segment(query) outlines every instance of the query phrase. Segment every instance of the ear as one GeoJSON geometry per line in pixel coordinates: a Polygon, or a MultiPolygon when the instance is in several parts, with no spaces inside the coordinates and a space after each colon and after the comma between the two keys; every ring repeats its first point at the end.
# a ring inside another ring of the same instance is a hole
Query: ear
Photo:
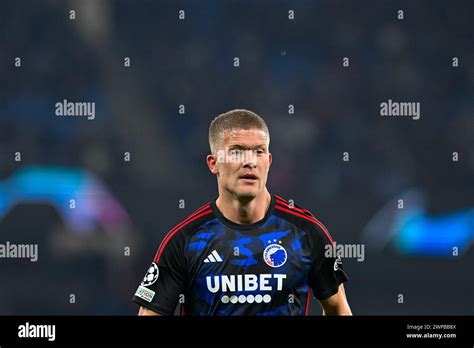
{"type": "Polygon", "coordinates": [[[217,165],[217,158],[215,155],[211,154],[206,157],[208,167],[212,174],[218,174],[219,171],[217,165]]]}
{"type": "Polygon", "coordinates": [[[272,162],[272,155],[273,154],[269,153],[269,166],[271,166],[272,162]]]}

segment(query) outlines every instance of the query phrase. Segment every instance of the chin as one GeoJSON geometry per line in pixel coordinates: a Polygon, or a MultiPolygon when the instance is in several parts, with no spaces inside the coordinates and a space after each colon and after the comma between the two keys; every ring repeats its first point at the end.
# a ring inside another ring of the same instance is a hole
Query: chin
{"type": "Polygon", "coordinates": [[[258,192],[254,191],[244,191],[242,192],[236,192],[236,194],[239,199],[246,200],[251,200],[258,196],[258,192]]]}

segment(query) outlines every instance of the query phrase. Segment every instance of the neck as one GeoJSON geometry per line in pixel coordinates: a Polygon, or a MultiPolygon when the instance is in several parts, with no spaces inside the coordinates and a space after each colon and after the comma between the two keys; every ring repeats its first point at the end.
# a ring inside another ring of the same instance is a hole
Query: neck
{"type": "Polygon", "coordinates": [[[256,197],[249,201],[242,201],[237,198],[228,192],[224,193],[221,192],[216,201],[216,206],[227,219],[238,224],[249,224],[254,223],[263,219],[269,207],[271,200],[271,196],[266,187],[265,189],[256,197]]]}

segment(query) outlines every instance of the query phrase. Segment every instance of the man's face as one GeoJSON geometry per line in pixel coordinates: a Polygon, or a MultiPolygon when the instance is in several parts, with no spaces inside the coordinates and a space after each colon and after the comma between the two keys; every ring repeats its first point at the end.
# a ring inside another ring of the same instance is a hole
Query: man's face
{"type": "Polygon", "coordinates": [[[218,179],[218,184],[221,190],[225,190],[239,199],[250,200],[256,197],[265,187],[272,158],[268,148],[269,140],[267,135],[264,131],[256,129],[245,130],[243,129],[233,129],[235,130],[223,132],[216,154],[207,156],[208,165],[212,173],[216,174],[218,179]]]}

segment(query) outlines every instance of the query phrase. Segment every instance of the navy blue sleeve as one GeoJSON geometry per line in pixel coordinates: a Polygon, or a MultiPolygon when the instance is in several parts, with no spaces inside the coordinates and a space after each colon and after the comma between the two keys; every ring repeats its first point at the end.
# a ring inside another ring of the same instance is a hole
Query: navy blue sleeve
{"type": "Polygon", "coordinates": [[[348,278],[343,269],[342,262],[340,257],[336,257],[332,251],[333,247],[332,239],[326,229],[315,225],[313,230],[309,231],[310,237],[310,242],[313,248],[312,253],[312,267],[309,274],[308,282],[312,289],[315,296],[318,300],[324,300],[337,293],[340,284],[348,280],[348,278]]]}
{"type": "Polygon", "coordinates": [[[160,248],[159,248],[151,266],[148,269],[142,282],[139,286],[133,298],[134,302],[146,308],[163,315],[173,315],[181,297],[184,301],[185,284],[187,272],[184,251],[185,239],[179,232],[167,239],[166,236],[160,248]]]}

